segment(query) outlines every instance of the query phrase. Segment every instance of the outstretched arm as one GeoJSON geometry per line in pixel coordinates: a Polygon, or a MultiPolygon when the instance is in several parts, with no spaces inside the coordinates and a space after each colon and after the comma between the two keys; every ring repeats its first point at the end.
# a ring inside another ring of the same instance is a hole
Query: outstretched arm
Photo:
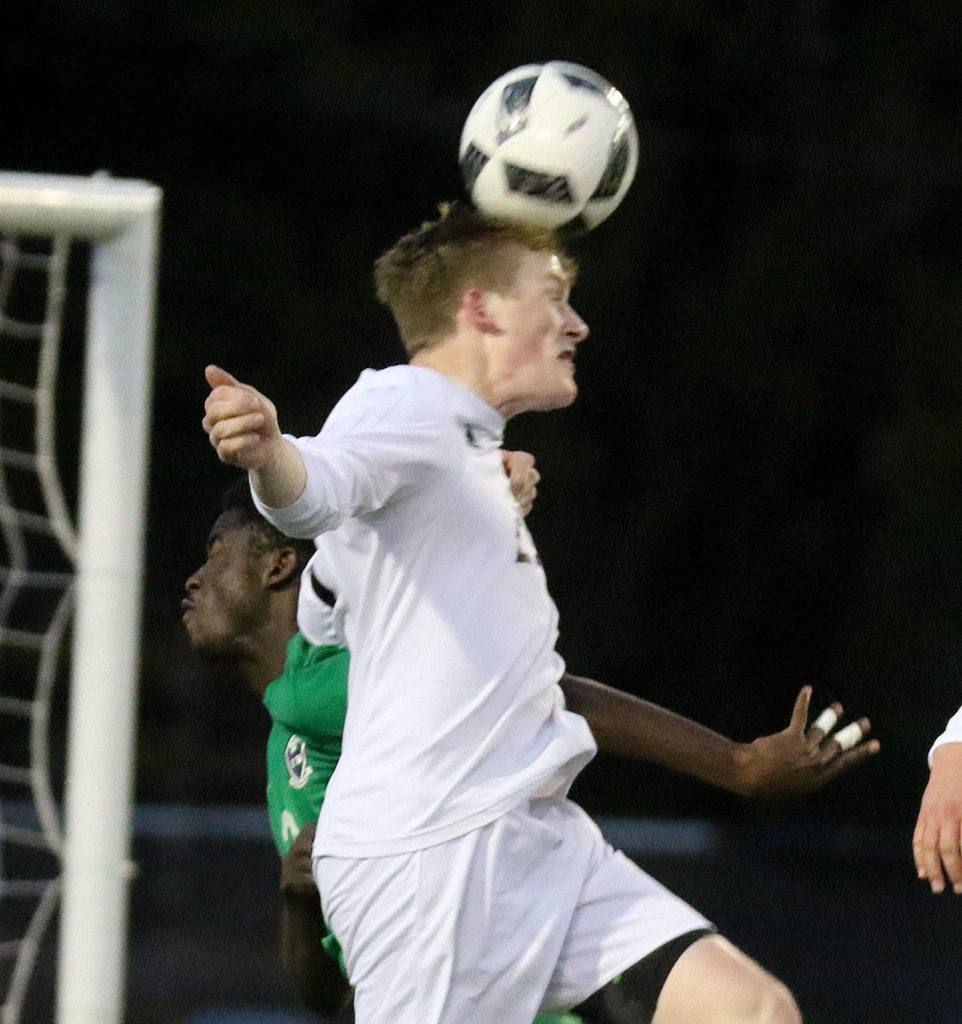
{"type": "MultiPolygon", "coordinates": [[[[601,751],[651,761],[746,797],[801,795],[816,790],[832,778],[878,751],[878,740],[861,740],[850,725],[838,741],[829,735],[832,727],[807,726],[811,687],[803,687],[796,700],[790,722],[786,730],[745,743],[737,743],[689,719],[661,707],[595,681],[565,673],[560,682],[569,708],[585,717],[601,751]]],[[[869,719],[863,718],[856,723],[862,737],[870,730],[869,719]]],[[[836,720],[841,714],[841,705],[833,704],[831,709],[836,720]]]]}
{"type": "Polygon", "coordinates": [[[307,825],[300,831],[282,865],[280,889],[282,898],[281,933],[281,958],[284,969],[293,980],[299,995],[307,1007],[323,1016],[336,1016],[350,1000],[351,990],[337,963],[323,948],[324,929],[319,896],[311,871],[311,850],[315,829],[313,825],[307,825]]]}

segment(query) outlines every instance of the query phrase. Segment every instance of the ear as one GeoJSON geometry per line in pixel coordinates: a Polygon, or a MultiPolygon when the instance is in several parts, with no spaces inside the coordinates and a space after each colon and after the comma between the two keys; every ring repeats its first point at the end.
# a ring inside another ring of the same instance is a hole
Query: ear
{"type": "Polygon", "coordinates": [[[279,548],[270,552],[263,566],[262,573],[262,579],[266,588],[276,590],[287,586],[299,576],[296,554],[292,548],[279,548]]]}
{"type": "Polygon", "coordinates": [[[464,290],[461,295],[459,313],[469,325],[481,333],[490,334],[502,334],[501,330],[492,315],[490,307],[490,301],[491,293],[475,288],[464,290]]]}

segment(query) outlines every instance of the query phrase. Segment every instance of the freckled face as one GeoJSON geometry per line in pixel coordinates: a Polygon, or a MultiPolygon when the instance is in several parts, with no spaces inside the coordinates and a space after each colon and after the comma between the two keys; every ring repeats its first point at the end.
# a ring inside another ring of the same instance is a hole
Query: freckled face
{"type": "Polygon", "coordinates": [[[265,592],[260,580],[257,556],[251,544],[251,532],[249,527],[240,523],[228,512],[218,518],[208,538],[206,561],[186,581],[187,596],[182,600],[183,620],[191,645],[200,656],[214,660],[229,660],[243,655],[246,649],[245,640],[262,616],[262,604],[265,592]]]}
{"type": "Polygon", "coordinates": [[[571,280],[556,255],[524,250],[520,259],[513,293],[506,295],[493,294],[490,298],[490,312],[500,331],[492,352],[493,372],[497,379],[498,397],[497,408],[506,418],[524,411],[558,408],[570,405],[578,394],[573,372],[576,347],[588,336],[588,328],[569,303],[571,280]]]}

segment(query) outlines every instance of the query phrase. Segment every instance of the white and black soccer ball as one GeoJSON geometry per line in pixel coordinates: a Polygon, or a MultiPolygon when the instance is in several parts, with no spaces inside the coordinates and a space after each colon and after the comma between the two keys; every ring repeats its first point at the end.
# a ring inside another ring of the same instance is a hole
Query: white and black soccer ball
{"type": "Polygon", "coordinates": [[[630,186],[637,168],[639,145],[636,126],[627,101],[606,79],[586,67],[563,60],[520,66],[497,78],[479,97],[465,121],[460,142],[460,166],[465,185],[476,208],[491,216],[528,222],[573,233],[592,230],[617,208],[630,186]]]}

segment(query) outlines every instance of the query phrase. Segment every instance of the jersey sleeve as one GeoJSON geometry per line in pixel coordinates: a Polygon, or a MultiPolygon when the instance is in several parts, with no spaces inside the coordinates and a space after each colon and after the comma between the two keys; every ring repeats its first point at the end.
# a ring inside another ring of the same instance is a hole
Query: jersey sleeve
{"type": "Polygon", "coordinates": [[[402,490],[420,488],[441,468],[449,454],[439,440],[442,435],[436,419],[419,409],[411,394],[394,384],[348,392],[337,405],[318,436],[298,438],[284,435],[299,448],[308,474],[304,491],[293,503],[279,510],[266,506],[254,495],[258,510],[282,532],[292,537],[311,538],[340,526],[344,520],[376,511],[390,502],[402,490]]]}
{"type": "Polygon", "coordinates": [[[929,751],[928,760],[929,766],[931,767],[933,753],[940,746],[949,743],[962,743],[962,707],[958,712],[950,719],[944,732],[938,737],[929,751]]]}

